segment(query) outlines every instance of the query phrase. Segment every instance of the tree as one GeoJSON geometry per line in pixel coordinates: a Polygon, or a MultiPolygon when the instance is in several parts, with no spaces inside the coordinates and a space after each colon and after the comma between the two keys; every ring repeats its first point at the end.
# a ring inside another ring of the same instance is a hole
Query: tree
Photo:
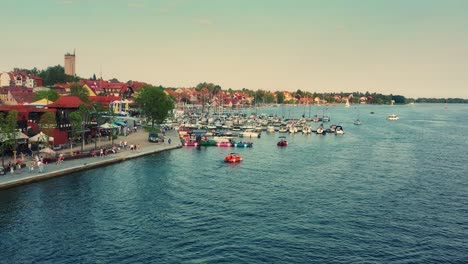
{"type": "Polygon", "coordinates": [[[81,104],[79,107],[78,111],[81,117],[82,122],[81,129],[82,134],[81,136],[82,142],[81,146],[81,150],[82,152],[84,147],[85,141],[85,137],[86,125],[90,123],[90,119],[92,110],[91,108],[84,104],[81,104]]]}
{"type": "Polygon", "coordinates": [[[40,71],[38,75],[42,78],[43,78],[43,85],[48,86],[53,85],[58,83],[62,83],[78,81],[80,78],[76,76],[74,76],[66,75],[64,69],[61,65],[56,65],[58,66],[48,67],[46,70],[40,71]]]}
{"type": "Polygon", "coordinates": [[[13,71],[16,72],[24,72],[30,74],[37,75],[39,74],[39,70],[35,67],[33,69],[29,70],[30,69],[14,68],[13,71]]]}
{"type": "Polygon", "coordinates": [[[82,129],[82,125],[83,121],[81,116],[79,112],[78,111],[74,111],[69,114],[69,118],[71,126],[71,143],[75,139],[80,135],[82,129]]]}
{"type": "Polygon", "coordinates": [[[4,166],[4,155],[5,149],[10,148],[16,149],[17,128],[17,124],[18,112],[16,111],[9,111],[7,115],[2,115],[0,112],[0,142],[2,150],[2,166],[4,166]]]}
{"type": "Polygon", "coordinates": [[[279,91],[277,93],[277,103],[280,104],[284,103],[284,101],[285,97],[283,92],[279,91]]]}
{"type": "Polygon", "coordinates": [[[57,92],[57,91],[49,89],[50,90],[42,90],[37,92],[35,96],[35,100],[37,101],[42,99],[46,99],[49,101],[56,101],[60,96],[57,92]]]}
{"type": "Polygon", "coordinates": [[[70,94],[74,96],[76,96],[81,99],[80,100],[84,102],[88,102],[89,100],[89,92],[87,89],[83,88],[83,86],[78,83],[73,83],[70,87],[70,94]]]}
{"type": "Polygon", "coordinates": [[[155,123],[160,125],[169,115],[169,111],[173,111],[175,102],[164,92],[163,88],[159,87],[149,86],[143,86],[135,97],[135,101],[143,111],[149,122],[151,122],[153,128],[155,123]]]}
{"type": "Polygon", "coordinates": [[[40,126],[42,131],[46,134],[47,138],[46,143],[47,147],[49,144],[49,136],[51,136],[52,129],[56,126],[56,119],[54,114],[50,112],[45,112],[41,117],[39,122],[39,126],[40,126]]]}

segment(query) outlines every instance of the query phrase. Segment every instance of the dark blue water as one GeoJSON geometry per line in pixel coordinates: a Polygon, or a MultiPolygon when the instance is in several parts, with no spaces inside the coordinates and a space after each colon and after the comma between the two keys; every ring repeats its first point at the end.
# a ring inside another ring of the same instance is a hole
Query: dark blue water
{"type": "MultiPolygon", "coordinates": [[[[334,123],[344,125],[346,134],[342,136],[288,135],[289,147],[279,148],[275,145],[278,135],[263,133],[262,138],[254,140],[254,148],[236,149],[245,159],[241,164],[229,165],[221,161],[233,148],[184,148],[85,172],[7,190],[0,190],[0,262],[5,263],[323,263],[462,263],[468,260],[468,105],[414,105],[402,106],[388,106],[330,107],[327,111],[334,123]],[[386,121],[385,117],[392,113],[400,115],[399,121],[386,121]],[[363,122],[361,126],[351,124],[358,114],[363,122]]],[[[272,109],[268,111],[297,117],[308,110],[301,107],[272,109]]],[[[322,108],[312,108],[312,114],[321,113],[322,108]]]]}

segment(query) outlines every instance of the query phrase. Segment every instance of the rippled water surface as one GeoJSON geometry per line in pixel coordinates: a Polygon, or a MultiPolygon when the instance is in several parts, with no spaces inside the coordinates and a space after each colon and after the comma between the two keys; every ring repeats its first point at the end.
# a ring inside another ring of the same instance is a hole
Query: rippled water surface
{"type": "MultiPolygon", "coordinates": [[[[263,133],[261,139],[254,139],[254,148],[234,149],[245,158],[241,164],[231,165],[222,162],[223,157],[234,150],[230,148],[184,148],[42,182],[0,191],[0,263],[315,263],[364,262],[421,263],[468,262],[468,105],[418,105],[388,106],[330,107],[327,111],[333,123],[343,125],[346,132],[344,136],[288,135],[289,147],[276,148],[277,135],[263,133]],[[399,115],[399,121],[388,121],[384,118],[391,113],[399,115]],[[358,114],[363,122],[361,126],[351,124],[358,114]]],[[[294,117],[311,112],[301,106],[258,110],[294,117]]],[[[321,113],[322,108],[311,108],[312,114],[321,113]]]]}

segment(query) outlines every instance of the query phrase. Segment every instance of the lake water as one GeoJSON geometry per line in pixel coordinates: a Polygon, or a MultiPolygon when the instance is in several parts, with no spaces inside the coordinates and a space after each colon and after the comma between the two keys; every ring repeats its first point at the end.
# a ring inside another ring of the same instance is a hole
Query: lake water
{"type": "MultiPolygon", "coordinates": [[[[211,147],[203,148],[183,148],[72,175],[0,191],[0,262],[5,263],[347,263],[461,263],[468,262],[468,105],[417,104],[401,106],[337,106],[326,109],[332,123],[343,125],[346,134],[342,136],[286,135],[290,145],[280,149],[276,145],[279,134],[262,133],[261,139],[254,139],[254,148],[239,149],[211,147]],[[233,165],[222,163],[223,157],[234,150],[244,157],[243,163],[233,165]],[[387,121],[386,116],[393,113],[401,116],[399,121],[387,121]],[[352,124],[358,114],[363,123],[360,127],[352,124]]],[[[277,107],[258,111],[293,117],[322,114],[323,108],[277,107]]]]}

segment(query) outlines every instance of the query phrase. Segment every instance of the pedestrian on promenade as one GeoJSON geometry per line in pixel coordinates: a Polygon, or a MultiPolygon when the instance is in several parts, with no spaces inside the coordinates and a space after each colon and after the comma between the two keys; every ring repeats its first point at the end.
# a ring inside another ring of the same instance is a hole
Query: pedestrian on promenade
{"type": "Polygon", "coordinates": [[[168,144],[171,144],[171,138],[168,139],[168,144]]]}
{"type": "Polygon", "coordinates": [[[37,164],[38,168],[38,172],[40,173],[43,172],[43,166],[42,168],[43,164],[40,160],[37,164]]]}
{"type": "Polygon", "coordinates": [[[104,155],[104,151],[102,147],[100,150],[100,156],[102,159],[104,155]]]}

